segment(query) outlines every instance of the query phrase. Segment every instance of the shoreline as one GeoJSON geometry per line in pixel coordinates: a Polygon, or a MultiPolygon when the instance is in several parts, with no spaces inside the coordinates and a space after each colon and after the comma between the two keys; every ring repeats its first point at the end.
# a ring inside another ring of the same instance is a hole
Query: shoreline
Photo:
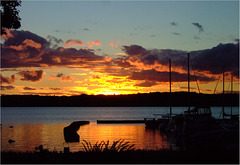
{"type": "Polygon", "coordinates": [[[197,163],[204,164],[202,163],[227,164],[239,164],[239,159],[238,152],[228,152],[208,150],[209,151],[197,151],[191,152],[181,151],[163,150],[155,151],[139,150],[134,151],[112,152],[71,152],[67,153],[49,152],[45,153],[33,152],[1,152],[1,163],[62,163],[79,163],[77,164],[85,163],[89,164],[90,163],[147,163],[160,163],[158,164],[167,163],[197,163]]]}

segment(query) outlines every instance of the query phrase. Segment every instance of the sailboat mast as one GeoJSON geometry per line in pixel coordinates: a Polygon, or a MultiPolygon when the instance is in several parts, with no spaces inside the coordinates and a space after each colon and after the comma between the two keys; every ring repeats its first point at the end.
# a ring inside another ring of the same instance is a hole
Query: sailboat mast
{"type": "Polygon", "coordinates": [[[224,86],[225,76],[224,78],[225,67],[223,65],[223,97],[222,95],[223,101],[222,99],[223,105],[222,109],[223,115],[223,116],[222,116],[224,120],[224,114],[225,114],[224,109],[224,86]]]}
{"type": "MultiPolygon", "coordinates": [[[[231,104],[233,101],[233,96],[232,98],[233,94],[233,76],[231,76],[231,104]]],[[[232,116],[232,104],[231,106],[231,118],[232,116]]]]}
{"type": "Polygon", "coordinates": [[[189,62],[190,62],[189,53],[186,55],[188,55],[188,101],[189,109],[188,109],[190,112],[190,66],[189,68],[190,63],[189,62]]]}
{"type": "Polygon", "coordinates": [[[169,59],[169,80],[170,94],[169,100],[170,106],[170,120],[172,117],[172,103],[171,98],[172,100],[171,95],[171,59],[169,59]]]}

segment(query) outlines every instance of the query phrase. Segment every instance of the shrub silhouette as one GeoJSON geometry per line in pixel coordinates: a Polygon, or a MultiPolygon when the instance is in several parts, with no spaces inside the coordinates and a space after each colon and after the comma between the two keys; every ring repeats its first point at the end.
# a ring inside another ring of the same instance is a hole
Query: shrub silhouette
{"type": "Polygon", "coordinates": [[[130,145],[129,142],[124,142],[124,140],[120,139],[117,141],[113,141],[113,144],[111,145],[109,144],[109,140],[106,142],[103,141],[99,142],[101,143],[97,142],[93,145],[89,142],[88,142],[85,140],[82,141],[85,143],[82,143],[84,148],[83,151],[86,152],[115,152],[130,151],[134,151],[135,149],[133,147],[135,144],[130,145]]]}

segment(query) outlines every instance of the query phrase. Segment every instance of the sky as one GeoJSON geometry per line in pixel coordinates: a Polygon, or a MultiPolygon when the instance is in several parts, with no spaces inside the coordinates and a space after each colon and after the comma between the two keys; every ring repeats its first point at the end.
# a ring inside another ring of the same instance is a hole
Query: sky
{"type": "Polygon", "coordinates": [[[169,92],[169,58],[172,62],[172,92],[187,91],[187,53],[190,53],[190,68],[191,92],[211,93],[222,93],[222,79],[223,65],[225,72],[225,91],[230,91],[231,77],[233,77],[233,91],[239,92],[239,1],[125,1],[23,1],[20,8],[21,28],[16,30],[7,30],[7,35],[1,35],[1,94],[27,94],[67,96],[85,94],[131,94],[155,92],[169,92]]]}

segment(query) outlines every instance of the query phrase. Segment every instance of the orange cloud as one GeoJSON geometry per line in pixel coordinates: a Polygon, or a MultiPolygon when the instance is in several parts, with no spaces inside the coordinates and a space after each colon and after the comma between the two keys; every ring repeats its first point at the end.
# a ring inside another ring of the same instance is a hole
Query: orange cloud
{"type": "Polygon", "coordinates": [[[12,34],[10,29],[3,28],[5,29],[3,30],[7,33],[2,35],[1,34],[1,38],[6,39],[4,40],[8,40],[10,38],[14,38],[14,35],[12,34]]]}
{"type": "Polygon", "coordinates": [[[68,81],[72,81],[74,78],[70,76],[63,76],[65,77],[61,77],[60,81],[63,82],[68,81]]]}
{"type": "Polygon", "coordinates": [[[117,46],[113,41],[108,44],[113,48],[118,48],[118,44],[117,46]]]}
{"type": "Polygon", "coordinates": [[[101,44],[102,43],[98,40],[94,41],[88,41],[87,43],[89,48],[91,48],[95,45],[100,46],[101,44]]]}
{"type": "Polygon", "coordinates": [[[121,55],[126,55],[126,53],[116,53],[114,54],[121,55]]]}
{"type": "Polygon", "coordinates": [[[65,48],[70,47],[83,46],[85,46],[84,42],[83,44],[82,41],[78,40],[74,40],[70,39],[71,40],[67,40],[64,45],[65,48]]]}
{"type": "Polygon", "coordinates": [[[27,49],[29,47],[36,48],[34,49],[40,50],[42,46],[41,44],[33,41],[34,40],[29,39],[25,39],[22,43],[22,45],[15,46],[11,45],[13,46],[9,46],[7,47],[15,50],[20,51],[27,49]]]}

